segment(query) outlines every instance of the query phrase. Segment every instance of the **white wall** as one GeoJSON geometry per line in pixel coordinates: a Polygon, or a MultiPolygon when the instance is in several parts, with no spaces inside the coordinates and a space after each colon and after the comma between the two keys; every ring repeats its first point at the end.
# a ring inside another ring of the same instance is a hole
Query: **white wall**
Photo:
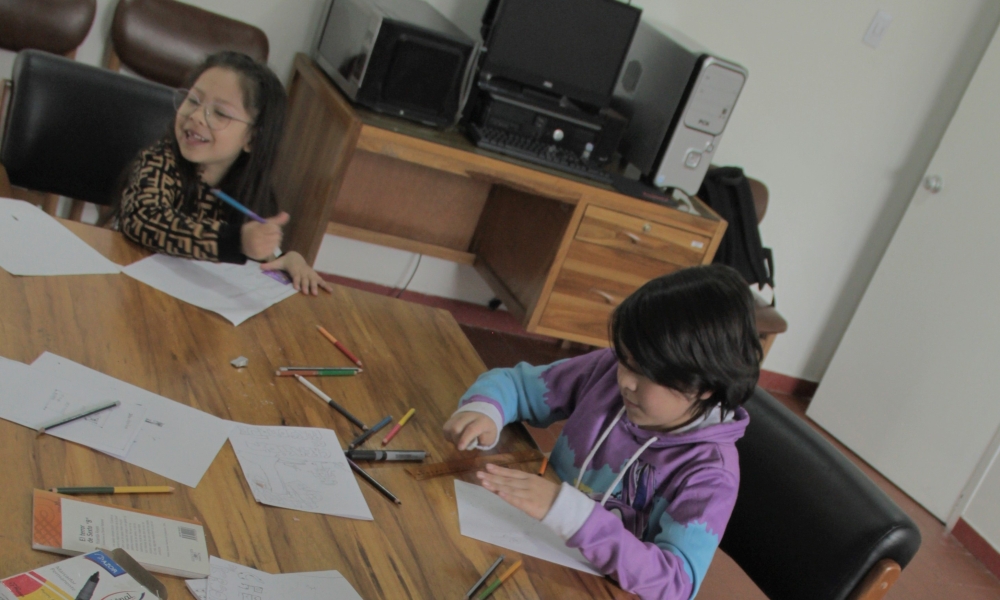
{"type": "MultiPolygon", "coordinates": [[[[645,18],[678,28],[717,53],[746,66],[751,74],[716,156],[716,163],[738,165],[770,186],[771,204],[761,234],[775,254],[779,309],[791,324],[788,333],[779,336],[765,363],[766,369],[818,382],[823,373],[997,23],[1000,3],[983,0],[900,0],[832,2],[817,0],[650,0],[644,3],[645,18]],[[860,41],[878,8],[890,13],[894,19],[877,50],[860,41]]],[[[293,54],[308,47],[326,0],[204,0],[198,5],[257,25],[267,33],[271,43],[271,65],[282,78],[288,77],[293,54]]],[[[338,264],[347,253],[365,278],[392,285],[408,276],[413,256],[402,252],[358,252],[356,243],[327,237],[319,264],[338,264]]],[[[425,258],[411,288],[433,294],[457,293],[464,298],[482,302],[491,295],[472,270],[425,258]]],[[[79,52],[79,59],[96,65],[102,56],[114,0],[100,0],[96,27],[79,52]]],[[[475,31],[485,0],[429,0],[468,31],[475,31]]],[[[0,68],[8,72],[10,56],[0,56],[0,68]]]]}

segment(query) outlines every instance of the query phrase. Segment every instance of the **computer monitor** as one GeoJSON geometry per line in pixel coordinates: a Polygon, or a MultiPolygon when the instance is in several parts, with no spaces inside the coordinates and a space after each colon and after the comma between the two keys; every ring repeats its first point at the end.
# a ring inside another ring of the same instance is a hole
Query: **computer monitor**
{"type": "Polygon", "coordinates": [[[486,52],[481,68],[480,79],[499,78],[602,109],[609,104],[616,81],[640,18],[642,10],[615,0],[500,0],[489,7],[485,16],[486,52]]]}

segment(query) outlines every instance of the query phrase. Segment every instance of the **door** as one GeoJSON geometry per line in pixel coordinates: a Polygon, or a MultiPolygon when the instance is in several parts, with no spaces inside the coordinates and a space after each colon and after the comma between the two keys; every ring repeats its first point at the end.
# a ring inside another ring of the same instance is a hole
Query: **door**
{"type": "Polygon", "coordinates": [[[1000,41],[995,34],[928,169],[928,177],[917,191],[874,276],[806,414],[814,420],[944,522],[1000,423],[1000,114],[1000,41]]]}

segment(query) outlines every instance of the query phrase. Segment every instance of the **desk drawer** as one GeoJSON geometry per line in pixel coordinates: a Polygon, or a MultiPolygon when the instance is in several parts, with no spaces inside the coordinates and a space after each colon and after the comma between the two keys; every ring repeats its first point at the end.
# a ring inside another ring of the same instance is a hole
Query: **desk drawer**
{"type": "Polygon", "coordinates": [[[571,245],[539,321],[539,326],[579,337],[595,338],[597,342],[607,339],[608,318],[612,310],[636,289],[651,279],[678,270],[681,266],[615,248],[589,243],[574,241],[571,245]]]}
{"type": "Polygon", "coordinates": [[[587,207],[574,239],[680,265],[691,265],[700,264],[710,245],[711,238],[653,220],[627,214],[593,205],[587,207]]]}

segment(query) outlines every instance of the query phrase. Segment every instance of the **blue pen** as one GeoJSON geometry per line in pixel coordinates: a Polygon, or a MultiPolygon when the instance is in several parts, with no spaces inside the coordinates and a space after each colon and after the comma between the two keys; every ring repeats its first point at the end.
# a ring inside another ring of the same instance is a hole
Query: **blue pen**
{"type": "Polygon", "coordinates": [[[218,189],[212,189],[211,192],[221,200],[252,219],[260,223],[266,223],[266,220],[241,204],[233,198],[224,192],[218,189]]]}

